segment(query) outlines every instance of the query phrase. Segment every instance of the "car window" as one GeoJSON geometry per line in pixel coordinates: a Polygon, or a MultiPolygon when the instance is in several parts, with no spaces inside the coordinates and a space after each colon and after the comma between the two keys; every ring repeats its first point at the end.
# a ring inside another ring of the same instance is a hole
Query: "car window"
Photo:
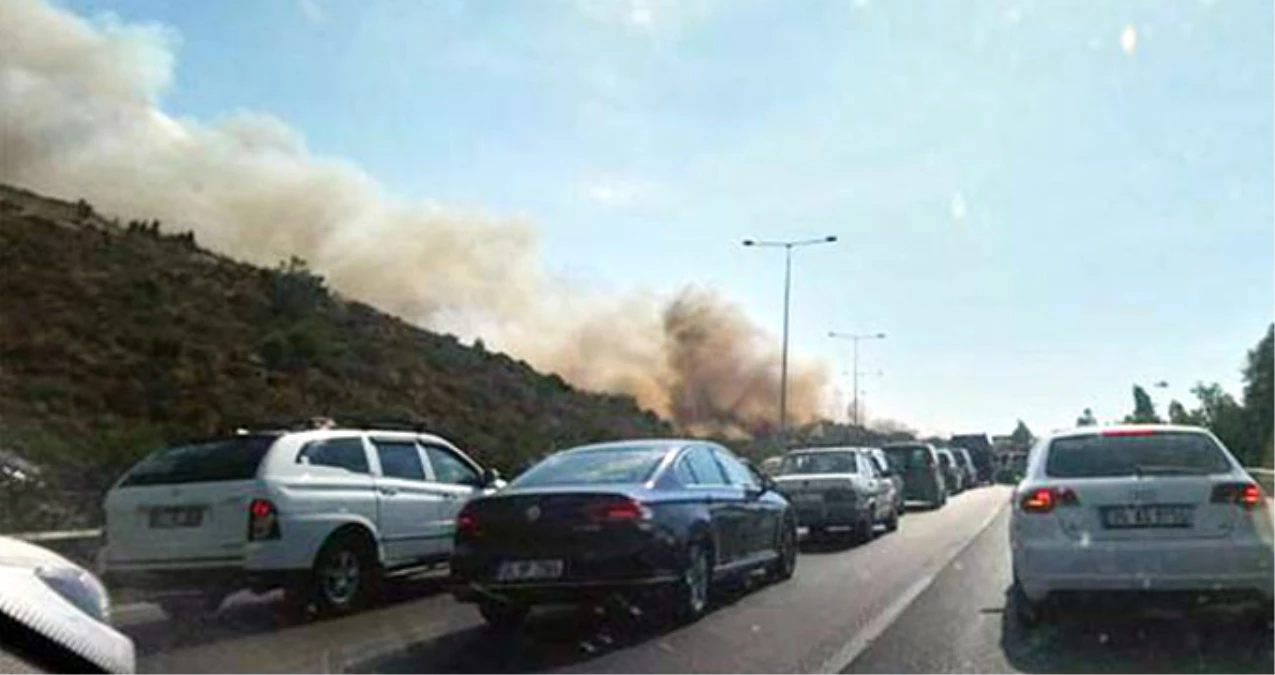
{"type": "Polygon", "coordinates": [[[435,479],[439,482],[460,485],[477,486],[482,482],[480,473],[457,457],[448,449],[433,444],[423,444],[426,453],[434,472],[435,479]]]}
{"type": "Polygon", "coordinates": [[[745,464],[735,457],[724,452],[715,450],[714,454],[722,468],[724,469],[729,482],[733,485],[749,488],[759,488],[761,484],[745,464]]]}
{"type": "Polygon", "coordinates": [[[665,447],[645,445],[626,445],[599,449],[567,451],[553,455],[530,468],[511,483],[510,487],[522,487],[562,485],[640,484],[648,481],[668,451],[665,447]]]}
{"type": "Polygon", "coordinates": [[[366,474],[370,472],[365,448],[361,439],[357,437],[346,437],[321,440],[307,443],[298,454],[297,461],[313,466],[324,466],[343,469],[351,472],[366,474]]]}
{"type": "Polygon", "coordinates": [[[938,454],[940,464],[944,468],[951,468],[953,460],[951,455],[946,452],[940,451],[938,454]]]}
{"type": "Polygon", "coordinates": [[[1203,434],[1170,432],[1131,436],[1123,435],[1095,435],[1060,438],[1052,441],[1047,449],[1045,472],[1049,477],[1074,478],[1145,475],[1198,475],[1228,472],[1231,467],[1223,452],[1211,438],[1203,434]]]}
{"type": "Polygon", "coordinates": [[[261,461],[277,437],[269,435],[246,435],[205,442],[171,447],[152,454],[133,468],[122,482],[120,486],[165,485],[198,482],[215,482],[251,479],[255,476],[261,461]]]}
{"type": "Polygon", "coordinates": [[[692,486],[698,484],[698,479],[691,465],[689,456],[683,455],[677,461],[674,466],[674,475],[680,484],[684,486],[692,486]]]}
{"type": "Polygon", "coordinates": [[[374,442],[380,460],[382,475],[386,477],[423,481],[426,477],[418,446],[414,441],[376,440],[374,442]]]}
{"type": "Polygon", "coordinates": [[[686,454],[688,460],[697,480],[697,484],[706,486],[713,485],[727,485],[727,479],[717,462],[706,447],[697,446],[690,449],[686,454]]]}
{"type": "Polygon", "coordinates": [[[858,473],[858,466],[854,451],[844,452],[824,452],[794,453],[787,455],[780,471],[781,475],[833,473],[850,474],[858,473]]]}

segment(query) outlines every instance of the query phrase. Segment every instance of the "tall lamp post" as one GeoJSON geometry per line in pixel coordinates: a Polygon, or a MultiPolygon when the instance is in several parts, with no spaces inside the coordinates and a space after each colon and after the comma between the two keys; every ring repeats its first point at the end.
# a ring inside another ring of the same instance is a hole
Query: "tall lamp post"
{"type": "Polygon", "coordinates": [[[858,362],[859,344],[860,340],[883,339],[887,336],[883,332],[858,334],[831,331],[827,334],[830,338],[851,340],[853,344],[853,363],[852,372],[854,373],[853,388],[855,398],[854,403],[854,417],[853,422],[856,427],[860,425],[860,412],[858,379],[859,373],[858,362]]]}
{"type": "Polygon", "coordinates": [[[768,241],[748,239],[743,240],[742,244],[747,247],[783,248],[785,253],[784,300],[782,338],[781,375],[779,406],[779,437],[781,449],[786,450],[786,424],[789,318],[792,254],[793,248],[837,242],[837,236],[830,235],[825,237],[816,239],[777,241],[768,241]]]}

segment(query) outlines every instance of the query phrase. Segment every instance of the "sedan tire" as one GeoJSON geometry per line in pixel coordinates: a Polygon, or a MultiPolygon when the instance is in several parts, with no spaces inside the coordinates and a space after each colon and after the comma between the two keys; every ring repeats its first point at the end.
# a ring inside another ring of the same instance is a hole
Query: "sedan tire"
{"type": "Polygon", "coordinates": [[[771,580],[777,582],[789,579],[793,576],[797,561],[798,537],[796,524],[788,520],[781,528],[777,545],[778,557],[769,570],[771,580]]]}
{"type": "Polygon", "coordinates": [[[684,565],[681,576],[674,588],[674,611],[676,620],[683,623],[690,623],[696,621],[705,613],[712,590],[712,550],[703,538],[696,538],[686,547],[684,565]]]}
{"type": "Polygon", "coordinates": [[[365,605],[371,596],[375,575],[375,559],[367,544],[358,537],[348,534],[340,533],[325,544],[316,557],[309,590],[312,595],[317,612],[322,616],[333,616],[347,614],[365,605]]]}

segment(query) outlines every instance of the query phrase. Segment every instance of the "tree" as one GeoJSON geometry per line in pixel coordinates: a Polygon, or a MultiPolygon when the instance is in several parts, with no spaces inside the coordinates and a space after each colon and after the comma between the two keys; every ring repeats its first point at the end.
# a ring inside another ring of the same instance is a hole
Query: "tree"
{"type": "Polygon", "coordinates": [[[1031,444],[1034,438],[1033,434],[1021,419],[1020,419],[1010,436],[1011,440],[1016,444],[1020,446],[1026,446],[1031,444]]]}
{"type": "Polygon", "coordinates": [[[1201,405],[1199,409],[1192,413],[1192,423],[1207,427],[1230,449],[1243,464],[1250,465],[1258,459],[1258,448],[1257,437],[1249,423],[1247,412],[1240,404],[1217,383],[1207,385],[1200,383],[1191,391],[1200,401],[1201,405]]]}
{"type": "Polygon", "coordinates": [[[1123,420],[1127,423],[1153,424],[1164,422],[1156,413],[1151,397],[1147,393],[1144,388],[1139,385],[1134,385],[1133,389],[1134,407],[1134,412],[1123,420]]]}
{"type": "Polygon", "coordinates": [[[1170,423],[1184,425],[1195,425],[1199,424],[1198,417],[1195,413],[1187,411],[1184,405],[1176,400],[1172,400],[1168,407],[1168,415],[1170,423]]]}
{"type": "Polygon", "coordinates": [[[1098,423],[1090,408],[1085,408],[1081,416],[1076,421],[1076,426],[1080,427],[1087,426],[1094,426],[1098,423]]]}
{"type": "Polygon", "coordinates": [[[1263,338],[1254,349],[1249,352],[1243,374],[1244,383],[1243,402],[1246,414],[1254,434],[1255,451],[1259,451],[1259,456],[1254,458],[1263,466],[1272,466],[1272,451],[1275,444],[1275,427],[1272,422],[1275,411],[1275,396],[1273,380],[1275,376],[1275,324],[1271,324],[1263,338]]]}

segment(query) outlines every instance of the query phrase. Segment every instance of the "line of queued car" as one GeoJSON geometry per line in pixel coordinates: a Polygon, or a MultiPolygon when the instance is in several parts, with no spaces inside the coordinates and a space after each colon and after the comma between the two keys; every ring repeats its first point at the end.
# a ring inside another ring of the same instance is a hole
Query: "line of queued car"
{"type": "Polygon", "coordinates": [[[597,444],[558,452],[538,462],[509,484],[444,438],[415,430],[339,427],[327,420],[308,428],[248,431],[157,451],[126,472],[105,497],[106,543],[99,556],[99,573],[114,593],[157,604],[171,617],[196,617],[216,611],[227,596],[244,588],[258,593],[282,588],[285,606],[303,615],[340,615],[367,605],[381,579],[448,563],[455,598],[474,604],[491,625],[505,629],[517,625],[535,604],[590,603],[621,597],[691,621],[704,611],[717,585],[739,576],[764,576],[777,582],[793,576],[797,555],[797,515],[774,481],[719,444],[696,440],[639,440],[597,444]]]}
{"type": "Polygon", "coordinates": [[[842,447],[797,449],[775,459],[768,466],[781,492],[791,500],[800,522],[812,539],[822,539],[838,531],[857,544],[871,539],[879,524],[887,532],[894,531],[905,512],[907,502],[924,502],[934,509],[943,506],[949,497],[982,483],[981,478],[967,450],[963,448],[936,448],[926,443],[894,443],[879,447],[842,447]]]}

